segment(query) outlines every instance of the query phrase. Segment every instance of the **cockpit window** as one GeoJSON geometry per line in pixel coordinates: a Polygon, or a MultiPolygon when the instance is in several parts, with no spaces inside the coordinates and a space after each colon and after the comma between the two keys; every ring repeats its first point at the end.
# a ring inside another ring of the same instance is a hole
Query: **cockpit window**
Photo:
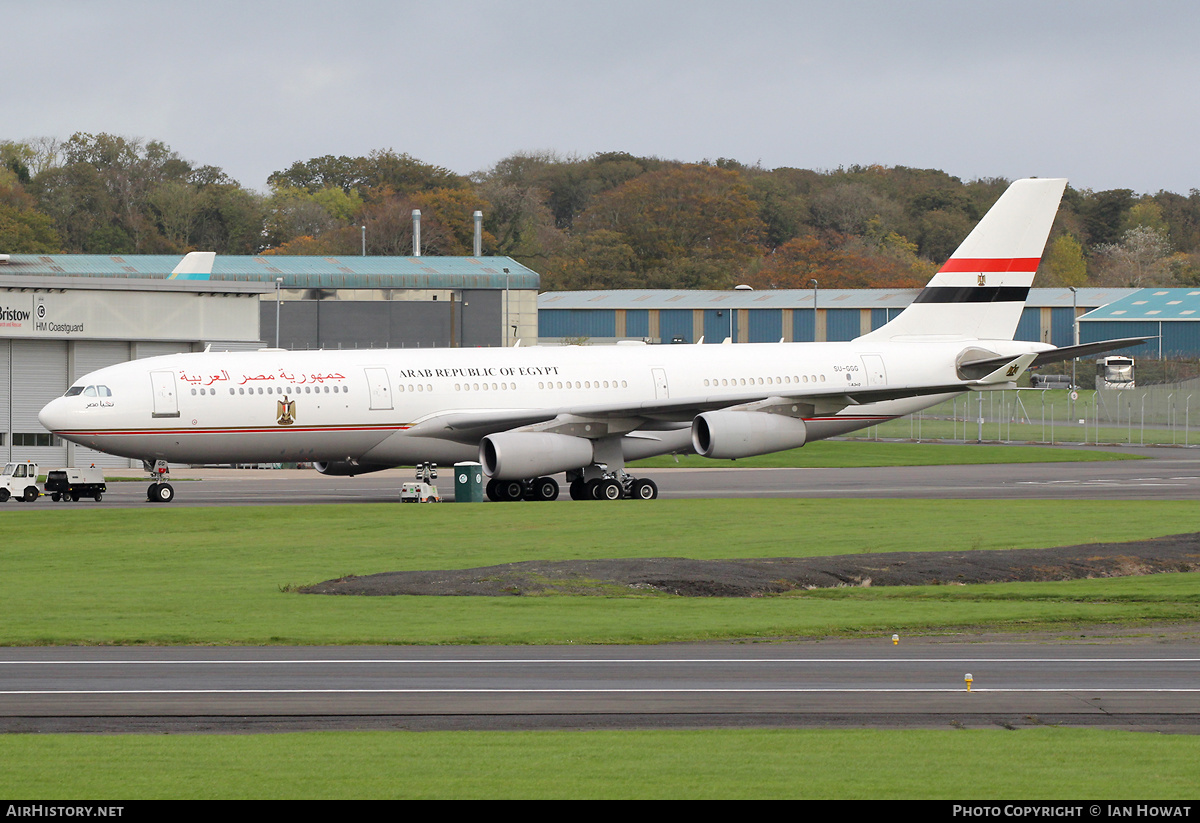
{"type": "Polygon", "coordinates": [[[66,397],[76,396],[81,394],[87,397],[109,397],[113,396],[109,387],[102,385],[94,386],[72,386],[65,394],[66,397]]]}

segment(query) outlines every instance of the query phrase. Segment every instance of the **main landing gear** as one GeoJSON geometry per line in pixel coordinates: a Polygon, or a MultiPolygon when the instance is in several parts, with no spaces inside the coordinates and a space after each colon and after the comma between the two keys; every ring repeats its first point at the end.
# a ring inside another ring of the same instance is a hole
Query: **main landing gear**
{"type": "Polygon", "coordinates": [[[573,500],[616,500],[623,499],[652,500],[658,498],[658,489],[656,484],[648,478],[635,478],[622,471],[614,475],[587,480],[579,476],[570,483],[570,493],[573,500]]]}
{"type": "MultiPolygon", "coordinates": [[[[652,480],[645,478],[635,478],[622,471],[615,473],[607,473],[587,479],[584,470],[567,472],[571,500],[616,500],[625,499],[652,500],[658,498],[658,488],[652,480]]],[[[486,486],[486,493],[489,499],[496,502],[505,502],[522,500],[537,501],[551,501],[558,498],[560,490],[558,482],[548,476],[522,480],[489,480],[486,486]]]]}
{"type": "Polygon", "coordinates": [[[165,460],[155,460],[152,465],[150,461],[144,460],[144,465],[151,474],[153,479],[147,490],[147,501],[153,503],[167,503],[172,502],[175,496],[173,488],[168,481],[169,475],[169,468],[165,460]]]}
{"type": "Polygon", "coordinates": [[[525,480],[489,480],[485,488],[486,493],[489,499],[495,502],[500,502],[524,500],[537,501],[554,501],[559,495],[559,484],[551,477],[539,477],[525,480]]]}

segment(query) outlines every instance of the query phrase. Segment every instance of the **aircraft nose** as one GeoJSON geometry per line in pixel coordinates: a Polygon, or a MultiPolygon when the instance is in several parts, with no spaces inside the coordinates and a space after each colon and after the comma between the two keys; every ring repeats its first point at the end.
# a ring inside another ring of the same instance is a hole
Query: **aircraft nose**
{"type": "Polygon", "coordinates": [[[41,409],[38,415],[38,420],[42,427],[51,432],[56,432],[66,427],[67,413],[65,406],[65,398],[60,397],[53,400],[41,409]]]}

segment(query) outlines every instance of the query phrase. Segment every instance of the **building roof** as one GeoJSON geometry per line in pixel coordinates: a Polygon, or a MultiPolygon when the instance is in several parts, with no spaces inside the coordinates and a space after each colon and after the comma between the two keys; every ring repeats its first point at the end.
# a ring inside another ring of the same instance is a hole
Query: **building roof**
{"type": "MultiPolygon", "coordinates": [[[[717,309],[726,308],[749,309],[812,309],[814,293],[812,289],[751,291],[747,290],[614,290],[550,292],[539,295],[538,310],[565,309],[717,309]]],[[[817,299],[818,309],[904,308],[911,303],[920,289],[819,289],[817,299]]],[[[1134,293],[1135,289],[1095,288],[1078,288],[1075,298],[1081,308],[1100,306],[1134,293]]],[[[1043,288],[1030,290],[1028,305],[1036,307],[1073,307],[1073,296],[1068,288],[1043,288]]]]}
{"type": "MultiPolygon", "coordinates": [[[[216,255],[211,274],[185,274],[176,279],[275,283],[276,278],[283,278],[283,288],[333,289],[340,288],[492,288],[537,289],[541,278],[536,272],[507,257],[452,257],[432,256],[410,257],[330,257],[275,255],[216,255]]],[[[166,279],[180,262],[181,255],[13,255],[0,269],[2,275],[103,277],[166,279]]]]}
{"type": "Polygon", "coordinates": [[[1200,288],[1147,288],[1134,290],[1129,294],[1120,299],[1096,309],[1081,317],[1080,320],[1129,321],[1192,321],[1200,319],[1200,288]]]}

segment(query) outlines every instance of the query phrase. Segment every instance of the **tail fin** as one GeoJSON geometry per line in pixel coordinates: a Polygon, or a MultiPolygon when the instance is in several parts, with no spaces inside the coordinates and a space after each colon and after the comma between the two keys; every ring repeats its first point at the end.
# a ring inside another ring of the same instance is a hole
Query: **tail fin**
{"type": "Polygon", "coordinates": [[[215,252],[192,251],[185,255],[167,279],[202,279],[207,280],[211,274],[215,258],[215,252]]]}
{"type": "Polygon", "coordinates": [[[1013,182],[908,308],[887,324],[859,339],[887,340],[899,337],[926,337],[976,339],[1013,339],[1067,180],[1030,178],[1013,182]]]}

